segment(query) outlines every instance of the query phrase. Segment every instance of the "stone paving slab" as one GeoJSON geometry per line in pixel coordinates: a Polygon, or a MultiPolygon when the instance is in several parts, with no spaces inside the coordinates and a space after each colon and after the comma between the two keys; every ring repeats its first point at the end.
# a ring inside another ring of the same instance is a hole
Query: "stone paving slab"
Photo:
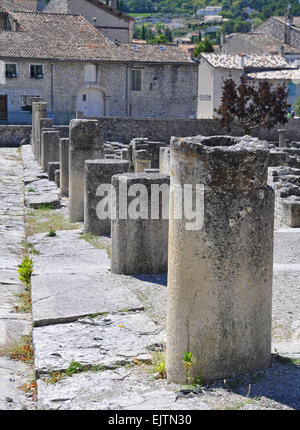
{"type": "Polygon", "coordinates": [[[31,193],[25,195],[25,203],[26,207],[34,209],[37,209],[43,205],[56,209],[60,207],[60,200],[57,194],[50,193],[46,195],[37,195],[33,194],[33,196],[31,193]]]}
{"type": "Polygon", "coordinates": [[[35,352],[35,368],[38,375],[68,368],[73,359],[85,366],[90,365],[102,365],[108,368],[113,368],[117,365],[132,363],[133,358],[137,358],[141,361],[151,361],[152,357],[149,353],[158,345],[162,345],[165,341],[165,332],[148,317],[139,312],[135,313],[111,314],[91,319],[85,319],[69,324],[61,324],[57,326],[38,327],[33,329],[33,340],[35,352]]]}
{"type": "Polygon", "coordinates": [[[144,309],[140,302],[129,289],[122,284],[121,280],[116,280],[109,271],[98,273],[48,273],[36,275],[32,277],[32,308],[33,322],[35,326],[40,326],[75,321],[79,318],[84,316],[106,312],[137,309],[144,309]]]}
{"type": "Polygon", "coordinates": [[[25,409],[32,408],[32,401],[18,388],[27,380],[32,379],[32,368],[24,363],[10,359],[4,356],[0,356],[0,410],[6,410],[25,409]]]}
{"type": "Polygon", "coordinates": [[[275,353],[279,353],[280,355],[292,358],[300,358],[300,341],[295,341],[297,342],[273,342],[272,345],[272,352],[275,353]]]}
{"type": "Polygon", "coordinates": [[[54,208],[60,208],[60,203],[59,190],[54,182],[48,180],[48,176],[42,169],[36,160],[32,152],[31,145],[24,145],[21,147],[24,172],[24,184],[26,185],[25,194],[25,205],[29,208],[36,208],[41,205],[48,205],[54,208]]]}
{"type": "Polygon", "coordinates": [[[281,363],[274,359],[270,368],[253,375],[244,375],[238,376],[231,381],[217,381],[210,385],[191,389],[174,384],[170,384],[165,380],[155,380],[149,366],[136,366],[132,369],[122,368],[95,373],[91,372],[83,373],[64,378],[53,384],[49,384],[42,378],[38,380],[39,406],[48,409],[58,409],[62,410],[75,409],[94,409],[125,410],[148,409],[154,410],[167,409],[172,410],[189,409],[193,410],[202,409],[241,409],[288,410],[300,408],[300,367],[281,363]]]}
{"type": "Polygon", "coordinates": [[[31,314],[16,313],[14,306],[18,300],[17,294],[24,292],[24,287],[18,280],[17,267],[22,257],[22,243],[25,239],[24,232],[24,221],[23,216],[24,212],[23,191],[23,171],[17,148],[2,148],[0,152],[0,354],[0,410],[7,410],[32,408],[32,400],[18,388],[34,376],[32,367],[21,362],[9,359],[9,352],[20,339],[22,335],[29,335],[31,328],[31,314]]]}
{"type": "Polygon", "coordinates": [[[23,215],[24,211],[24,203],[23,196],[12,194],[6,194],[0,193],[0,215],[23,215]]]}
{"type": "Polygon", "coordinates": [[[150,377],[146,378],[135,371],[133,372],[123,368],[96,373],[86,373],[73,375],[71,378],[64,379],[55,384],[49,384],[40,379],[38,382],[39,402],[39,406],[46,409],[73,410],[143,410],[204,410],[211,409],[197,397],[191,398],[179,397],[175,390],[169,390],[164,381],[157,386],[149,381],[150,377]]]}
{"type": "Polygon", "coordinates": [[[47,238],[45,233],[32,236],[28,239],[40,254],[32,256],[34,264],[34,273],[32,277],[32,297],[33,323],[37,326],[75,321],[80,317],[98,313],[118,311],[125,309],[141,309],[142,305],[136,297],[124,283],[123,278],[112,274],[109,269],[110,262],[105,249],[97,249],[79,237],[82,230],[71,230],[67,231],[58,231],[56,237],[47,238]]]}
{"type": "Polygon", "coordinates": [[[34,264],[34,273],[67,273],[80,272],[87,273],[91,272],[93,273],[97,272],[101,269],[110,269],[110,262],[105,249],[96,249],[84,240],[80,239],[82,230],[70,230],[66,231],[57,231],[55,237],[47,237],[47,233],[43,233],[32,236],[28,239],[40,254],[32,256],[34,264]]]}

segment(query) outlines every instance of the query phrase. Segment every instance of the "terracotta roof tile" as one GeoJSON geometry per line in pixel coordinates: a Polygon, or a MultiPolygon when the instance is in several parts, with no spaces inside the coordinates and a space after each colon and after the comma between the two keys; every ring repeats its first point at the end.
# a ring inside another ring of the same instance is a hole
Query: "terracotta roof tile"
{"type": "Polygon", "coordinates": [[[267,71],[261,71],[257,72],[247,73],[247,77],[250,79],[257,80],[285,80],[292,81],[298,84],[300,83],[300,69],[289,70],[267,71]]]}
{"type": "MultiPolygon", "coordinates": [[[[289,69],[294,68],[291,64],[286,61],[281,55],[268,55],[250,54],[244,56],[244,67],[247,69],[280,69],[284,68],[289,69]]],[[[242,70],[243,68],[241,64],[241,55],[233,54],[222,54],[206,53],[202,53],[200,58],[202,57],[207,61],[214,67],[218,68],[233,69],[242,70]]]]}
{"type": "Polygon", "coordinates": [[[262,51],[269,54],[280,54],[282,46],[284,49],[284,53],[289,54],[293,54],[300,53],[300,47],[297,49],[283,42],[279,39],[273,37],[267,34],[259,33],[234,33],[227,36],[225,40],[228,41],[232,39],[244,41],[247,41],[250,45],[258,47],[262,51]]]}
{"type": "Polygon", "coordinates": [[[0,57],[14,57],[44,59],[70,60],[93,61],[122,61],[125,59],[123,53],[115,44],[106,38],[99,32],[81,16],[77,15],[47,14],[34,12],[10,12],[10,16],[18,21],[19,27],[18,31],[0,31],[0,57]]]}
{"type": "Polygon", "coordinates": [[[196,62],[191,59],[186,52],[183,51],[179,45],[150,44],[138,43],[129,44],[125,43],[120,43],[119,45],[126,56],[127,60],[135,62],[158,63],[175,63],[196,64],[196,62]]]}
{"type": "Polygon", "coordinates": [[[144,44],[114,43],[100,33],[96,28],[80,15],[28,12],[21,12],[9,11],[10,18],[18,20],[18,31],[0,31],[0,58],[20,58],[69,61],[90,61],[156,63],[187,64],[196,64],[178,45],[156,45],[144,44]]]}

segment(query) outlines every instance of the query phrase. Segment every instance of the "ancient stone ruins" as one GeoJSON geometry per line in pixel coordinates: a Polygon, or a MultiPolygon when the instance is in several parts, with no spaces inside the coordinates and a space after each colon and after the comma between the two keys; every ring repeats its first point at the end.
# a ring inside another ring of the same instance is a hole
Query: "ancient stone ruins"
{"type": "Polygon", "coordinates": [[[253,137],[214,136],[172,137],[170,142],[138,136],[128,142],[108,142],[97,119],[73,119],[69,125],[69,138],[46,117],[47,103],[34,102],[31,144],[1,149],[1,224],[1,293],[5,303],[0,321],[7,345],[12,337],[21,345],[30,331],[32,310],[32,346],[27,336],[27,347],[32,349],[32,356],[22,361],[15,360],[22,354],[10,349],[0,360],[0,377],[4,388],[0,390],[0,408],[93,409],[300,409],[300,318],[299,264],[300,250],[300,143],[285,140],[284,130],[279,130],[278,142],[262,141],[253,137]],[[30,282],[21,284],[15,269],[24,255],[28,255],[34,264],[30,282]],[[13,304],[16,292],[22,300],[29,290],[28,313],[21,312],[24,304],[13,304]],[[30,379],[31,359],[35,377],[30,379]]]}

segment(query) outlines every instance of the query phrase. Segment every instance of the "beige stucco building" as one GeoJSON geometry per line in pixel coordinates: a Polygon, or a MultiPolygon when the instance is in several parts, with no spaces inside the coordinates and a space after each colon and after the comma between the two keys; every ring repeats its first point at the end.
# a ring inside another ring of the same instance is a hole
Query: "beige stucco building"
{"type": "Polygon", "coordinates": [[[91,23],[94,24],[101,33],[113,41],[128,42],[132,42],[133,38],[133,31],[134,19],[116,9],[114,0],[110,0],[109,5],[108,5],[100,0],[50,0],[43,12],[48,13],[80,14],[91,23]]]}
{"type": "Polygon", "coordinates": [[[292,106],[300,95],[300,81],[299,70],[289,63],[280,55],[260,55],[256,54],[248,55],[202,53],[199,59],[198,90],[198,107],[197,114],[198,118],[211,118],[215,117],[215,110],[221,106],[222,88],[224,80],[231,78],[236,84],[240,84],[240,79],[243,74],[250,80],[257,82],[261,79],[270,79],[274,85],[284,82],[289,88],[289,94],[288,101],[292,106]]]}

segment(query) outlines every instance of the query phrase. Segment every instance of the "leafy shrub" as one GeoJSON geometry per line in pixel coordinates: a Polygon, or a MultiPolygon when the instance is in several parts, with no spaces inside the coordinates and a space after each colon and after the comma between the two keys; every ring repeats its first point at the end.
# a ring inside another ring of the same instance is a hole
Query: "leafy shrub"
{"type": "Polygon", "coordinates": [[[18,266],[19,280],[23,282],[24,284],[29,285],[33,271],[33,261],[27,256],[26,256],[21,264],[18,266]]]}

